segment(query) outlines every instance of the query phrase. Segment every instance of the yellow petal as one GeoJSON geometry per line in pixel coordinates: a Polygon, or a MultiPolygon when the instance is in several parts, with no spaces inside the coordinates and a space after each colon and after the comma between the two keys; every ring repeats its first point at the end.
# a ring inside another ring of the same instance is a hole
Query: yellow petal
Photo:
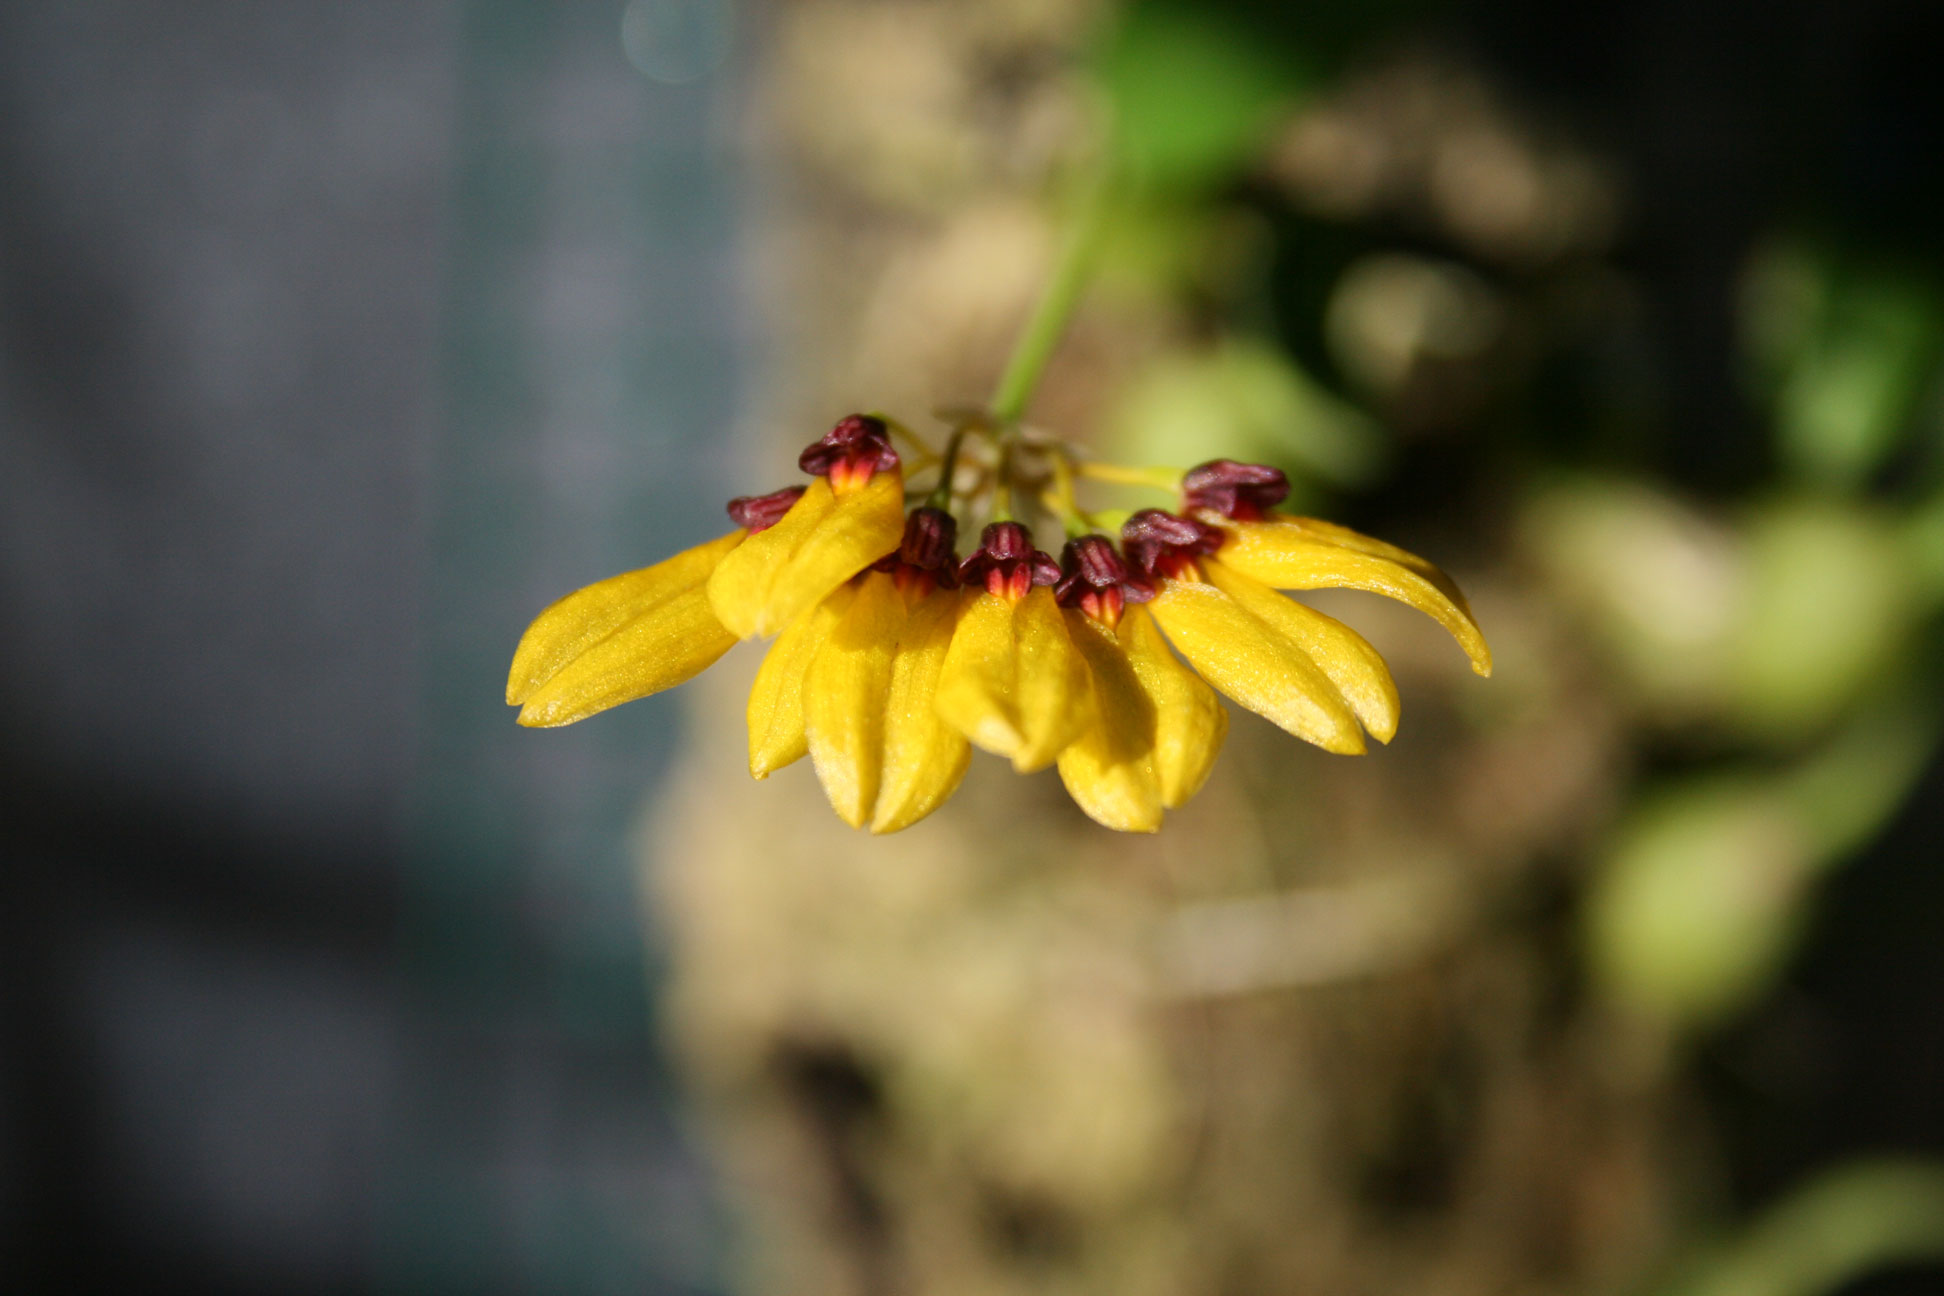
{"type": "Polygon", "coordinates": [[[1026,773],[1046,767],[1095,720],[1095,708],[1086,661],[1074,647],[1064,618],[1050,587],[1033,587],[1013,610],[1017,671],[1018,714],[1023,743],[1011,756],[1016,771],[1026,773]]]}
{"type": "Polygon", "coordinates": [[[1163,807],[1171,809],[1184,804],[1198,792],[1211,771],[1225,736],[1229,717],[1213,690],[1173,655],[1144,606],[1130,607],[1121,622],[1118,638],[1155,712],[1154,766],[1163,807]]]}
{"type": "Polygon", "coordinates": [[[705,590],[699,585],[678,594],[626,624],[574,658],[529,694],[517,719],[522,726],[552,727],[571,723],[617,705],[685,682],[713,663],[736,641],[714,617],[705,590]]]}
{"type": "Polygon", "coordinates": [[[1355,717],[1330,680],[1310,658],[1221,591],[1207,584],[1169,581],[1148,607],[1175,647],[1220,692],[1300,738],[1339,754],[1360,754],[1365,747],[1355,717]]]}
{"type": "Polygon", "coordinates": [[[1076,652],[1050,588],[1036,587],[1017,603],[986,593],[975,594],[962,614],[942,669],[935,709],[976,745],[1010,759],[1021,773],[1046,767],[1092,718],[1092,695],[1085,662],[1076,652]]]}
{"type": "Polygon", "coordinates": [[[935,591],[912,606],[900,636],[894,661],[885,721],[883,779],[871,827],[873,834],[898,831],[929,815],[955,792],[969,764],[970,747],[964,735],[937,714],[934,704],[943,667],[956,626],[961,599],[957,592],[935,591]]]}
{"type": "Polygon", "coordinates": [[[682,592],[703,584],[725,555],[740,545],[746,532],[738,530],[685,551],[651,567],[618,575],[569,594],[542,611],[525,632],[515,652],[505,693],[508,705],[520,705],[563,667],[632,620],[645,615],[682,592]]]}
{"type": "Polygon", "coordinates": [[[830,637],[812,661],[804,681],[803,702],[808,747],[819,778],[834,809],[852,827],[862,827],[870,820],[879,792],[884,746],[884,722],[897,640],[905,618],[905,604],[890,574],[875,572],[867,574],[830,637]]]}
{"type": "Polygon", "coordinates": [[[1380,653],[1361,636],[1341,622],[1281,594],[1261,582],[1228,567],[1218,557],[1204,562],[1203,569],[1210,582],[1311,657],[1329,678],[1367,731],[1386,744],[1396,732],[1400,707],[1396,686],[1380,653]]]}
{"type": "Polygon", "coordinates": [[[1069,610],[1065,615],[1072,644],[1089,669],[1094,694],[1096,720],[1059,753],[1057,764],[1062,781],[1078,806],[1099,824],[1118,831],[1154,832],[1161,826],[1163,806],[1154,760],[1155,708],[1118,641],[1084,614],[1069,610]]]}
{"type": "Polygon", "coordinates": [[[1461,593],[1441,570],[1410,553],[1350,530],[1313,519],[1281,518],[1260,522],[1223,524],[1228,534],[1218,554],[1223,563],[1274,588],[1298,590],[1344,587],[1379,593],[1408,604],[1432,617],[1454,637],[1480,675],[1491,674],[1491,653],[1461,593]]]}
{"type": "Polygon", "coordinates": [[[1005,599],[983,592],[973,594],[962,610],[942,667],[934,706],[939,715],[980,748],[1005,756],[1018,749],[1024,743],[1017,717],[1012,608],[1005,599]]]}
{"type": "MultiPolygon", "coordinates": [[[[723,625],[740,638],[750,638],[768,603],[776,576],[788,560],[831,515],[837,503],[826,479],[816,478],[777,523],[750,537],[715,569],[708,582],[710,601],[723,625]]],[[[777,625],[787,624],[789,618],[782,618],[777,625]]]]}
{"type": "Polygon", "coordinates": [[[789,625],[771,646],[757,673],[746,708],[751,776],[762,779],[808,753],[801,689],[811,661],[828,640],[849,605],[854,591],[846,585],[789,625]]]}
{"type": "Polygon", "coordinates": [[[836,497],[825,478],[817,478],[778,524],[752,536],[718,566],[709,583],[711,601],[724,625],[740,637],[773,634],[860,571],[899,547],[904,525],[903,476],[894,470],[877,472],[866,486],[836,497]]]}

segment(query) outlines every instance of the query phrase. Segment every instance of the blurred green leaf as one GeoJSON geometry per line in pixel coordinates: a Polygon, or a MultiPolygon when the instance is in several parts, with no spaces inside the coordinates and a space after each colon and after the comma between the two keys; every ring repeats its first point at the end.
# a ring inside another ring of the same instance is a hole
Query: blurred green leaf
{"type": "Polygon", "coordinates": [[[1096,75],[1112,106],[1119,160],[1134,180],[1163,187],[1191,186],[1209,182],[1242,162],[1257,149],[1267,131],[1309,91],[1317,79],[1317,67],[1294,51],[1268,41],[1219,6],[1148,0],[1127,9],[1097,56],[1096,75]]]}
{"type": "Polygon", "coordinates": [[[1684,1027],[1709,1024],[1749,1001],[1766,985],[1793,942],[1801,920],[1803,888],[1811,872],[1808,834],[1771,789],[1740,779],[1679,788],[1645,800],[1627,820],[1589,896],[1589,953],[1598,979],[1612,998],[1637,1012],[1684,1027]]]}
{"type": "Polygon", "coordinates": [[[1793,241],[1775,243],[1757,255],[1745,279],[1742,308],[1744,341],[1773,402],[1780,455],[1792,475],[1805,483],[1849,489],[1864,483],[1899,446],[1944,353],[1944,305],[1931,283],[1898,270],[1857,266],[1810,244],[1793,241]]]}
{"type": "Polygon", "coordinates": [[[1745,597],[1746,566],[1740,538],[1730,528],[1655,486],[1625,479],[1588,477],[1557,482],[1532,495],[1523,512],[1521,527],[1526,546],[1564,602],[1575,605],[1615,669],[1643,705],[1663,718],[1680,721],[1718,709],[1729,673],[1734,632],[1745,597]]]}
{"type": "Polygon", "coordinates": [[[1871,506],[1831,499],[1777,499],[1761,505],[1732,526],[1646,483],[1588,477],[1542,489],[1526,506],[1522,526],[1528,547],[1564,600],[1571,600],[1637,699],[1665,723],[1727,723],[1741,736],[1779,745],[1796,743],[1826,728],[1876,683],[1902,669],[1920,616],[1928,601],[1927,554],[1944,575],[1944,512],[1934,528],[1915,527],[1871,506]]]}
{"type": "Polygon", "coordinates": [[[1645,798],[1621,825],[1587,897],[1588,952],[1597,979],[1611,999],[1631,1009],[1682,1028],[1707,1027],[1745,1006],[1766,992],[1794,950],[1815,877],[1867,843],[1907,796],[1936,742],[1936,719],[1919,697],[1893,697],[1862,715],[1811,757],[1780,773],[1744,773],[1679,785],[1645,798]]]}
{"type": "Polygon", "coordinates": [[[1867,507],[1792,499],[1771,504],[1754,514],[1745,529],[1746,587],[1733,638],[1729,684],[1733,709],[1744,727],[1760,736],[1783,741],[1823,726],[1864,689],[1899,666],[1913,624],[1917,597],[1909,556],[1892,522],[1867,507]]]}
{"type": "Polygon", "coordinates": [[[1669,1288],[1669,1296],[1824,1296],[1884,1267],[1944,1258],[1944,1167],[1930,1161],[1882,1161],[1856,1163],[1826,1172],[1770,1210],[1738,1240],[1712,1254],[1669,1288]]]}
{"type": "Polygon", "coordinates": [[[1110,425],[1117,448],[1134,461],[1185,466],[1218,456],[1273,463],[1300,479],[1308,478],[1342,488],[1366,484],[1383,469],[1390,447],[1377,423],[1315,382],[1283,352],[1261,341],[1235,338],[1204,351],[1168,358],[1133,382],[1117,404],[1110,425]]]}

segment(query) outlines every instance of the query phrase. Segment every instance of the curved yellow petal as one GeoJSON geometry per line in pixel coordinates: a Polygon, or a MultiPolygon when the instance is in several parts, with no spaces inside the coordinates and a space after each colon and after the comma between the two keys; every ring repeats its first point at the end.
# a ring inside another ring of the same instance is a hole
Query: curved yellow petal
{"type": "MultiPolygon", "coordinates": [[[[708,582],[709,599],[723,625],[740,638],[751,638],[768,605],[775,579],[788,560],[831,515],[837,502],[827,480],[817,477],[777,523],[754,535],[716,567],[708,582]]],[[[791,618],[778,618],[776,626],[786,625],[791,618]]]]}
{"type": "Polygon", "coordinates": [[[905,527],[902,473],[891,470],[877,472],[867,485],[838,497],[824,478],[817,478],[779,523],[751,537],[718,566],[709,583],[710,598],[723,625],[742,638],[775,633],[857,573],[898,548],[905,527]]]}
{"type": "Polygon", "coordinates": [[[553,727],[572,723],[609,708],[685,682],[716,661],[736,640],[715,618],[704,589],[699,584],[674,596],[619,628],[571,660],[529,694],[517,719],[522,726],[553,727]]]}
{"type": "Polygon", "coordinates": [[[1074,647],[1066,622],[1050,587],[1033,587],[1013,610],[1017,668],[1017,705],[1023,743],[1011,756],[1015,769],[1023,774],[1046,767],[1095,720],[1094,700],[1086,661],[1074,647]]]}
{"type": "Polygon", "coordinates": [[[1072,644],[1089,669],[1094,694],[1096,720],[1058,754],[1057,765],[1062,781],[1078,806],[1096,822],[1115,831],[1154,832],[1161,826],[1163,806],[1154,758],[1156,711],[1119,642],[1084,614],[1068,610],[1065,616],[1072,644]]]}
{"type": "Polygon", "coordinates": [[[1366,730],[1381,742],[1388,743],[1396,731],[1401,706],[1395,683],[1381,655],[1361,635],[1342,623],[1275,591],[1261,582],[1230,568],[1218,558],[1203,562],[1203,569],[1210,582],[1310,656],[1330,679],[1366,730]]]}
{"type": "Polygon", "coordinates": [[[1410,551],[1342,525],[1322,519],[1282,514],[1274,514],[1258,521],[1238,522],[1216,518],[1216,524],[1230,530],[1257,532],[1260,542],[1273,545],[1298,540],[1331,544],[1395,562],[1425,577],[1442,590],[1461,608],[1468,608],[1465,598],[1453,580],[1438,567],[1410,551]]]}
{"type": "Polygon", "coordinates": [[[634,619],[644,616],[680,593],[703,584],[722,559],[742,542],[746,532],[738,529],[705,544],[691,548],[650,567],[618,575],[583,588],[560,599],[541,612],[524,633],[516,649],[508,677],[506,697],[508,705],[520,705],[567,664],[634,619]]]}
{"type": "Polygon", "coordinates": [[[885,716],[897,640],[905,618],[904,600],[890,575],[875,571],[866,575],[826,643],[813,659],[803,684],[803,706],[808,749],[825,792],[837,814],[854,828],[869,822],[878,796],[883,761],[885,716]]]}
{"type": "Polygon", "coordinates": [[[1092,717],[1092,695],[1085,662],[1076,652],[1050,589],[1038,586],[1016,603],[987,593],[975,594],[963,611],[943,665],[935,708],[976,746],[1011,759],[1019,772],[1045,768],[1082,730],[1092,717]]]}
{"type": "Polygon", "coordinates": [[[939,716],[982,749],[1004,756],[1016,751],[1024,742],[1017,717],[1016,678],[1011,605],[1004,599],[981,591],[970,596],[961,612],[941,668],[934,708],[939,716]]]}
{"type": "Polygon", "coordinates": [[[1227,535],[1218,553],[1221,562],[1276,589],[1299,590],[1344,587],[1379,593],[1405,603],[1432,617],[1454,637],[1479,675],[1491,674],[1491,652],[1460,591],[1441,570],[1410,553],[1345,528],[1311,519],[1279,518],[1261,522],[1223,523],[1227,535]]]}
{"type": "Polygon", "coordinates": [[[1332,682],[1309,657],[1220,590],[1204,583],[1168,581],[1148,607],[1174,646],[1220,692],[1300,738],[1339,754],[1360,754],[1365,749],[1358,722],[1332,682]]]}
{"type": "Polygon", "coordinates": [[[1228,716],[1214,691],[1174,656],[1144,606],[1130,607],[1120,623],[1118,637],[1139,682],[1152,703],[1155,712],[1154,765],[1162,805],[1170,810],[1186,803],[1205,784],[1226,734],[1228,716]]]}
{"type": "Polygon", "coordinates": [[[925,818],[953,794],[969,766],[970,746],[964,735],[938,715],[934,704],[944,663],[956,626],[962,597],[955,591],[935,591],[912,605],[897,644],[885,717],[883,774],[870,831],[881,834],[898,831],[925,818]]]}
{"type": "Polygon", "coordinates": [[[811,663],[849,607],[854,591],[845,585],[786,627],[768,650],[753,682],[746,710],[751,775],[758,780],[808,754],[802,696],[804,679],[811,663]]]}

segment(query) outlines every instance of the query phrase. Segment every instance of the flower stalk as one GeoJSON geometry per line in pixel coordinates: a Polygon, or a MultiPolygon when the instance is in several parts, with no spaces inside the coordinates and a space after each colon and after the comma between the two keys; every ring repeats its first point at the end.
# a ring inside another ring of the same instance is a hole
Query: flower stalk
{"type": "Polygon", "coordinates": [[[1048,283],[1016,343],[991,400],[990,413],[1004,435],[1013,436],[1083,294],[1095,262],[1106,220],[1111,182],[1104,173],[1086,187],[1048,283]]]}

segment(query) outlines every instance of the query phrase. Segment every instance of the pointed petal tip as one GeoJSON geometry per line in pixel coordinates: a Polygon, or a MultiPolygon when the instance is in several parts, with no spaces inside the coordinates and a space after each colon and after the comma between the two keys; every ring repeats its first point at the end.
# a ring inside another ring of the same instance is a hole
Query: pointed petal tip
{"type": "Polygon", "coordinates": [[[1013,754],[1010,759],[1014,773],[1025,775],[1037,773],[1055,764],[1059,755],[1058,751],[1048,754],[1038,751],[1019,750],[1013,754]]]}
{"type": "Polygon", "coordinates": [[[544,728],[559,727],[572,722],[551,718],[555,708],[546,706],[537,707],[531,704],[523,706],[516,719],[516,723],[523,727],[532,728],[544,728]]]}

